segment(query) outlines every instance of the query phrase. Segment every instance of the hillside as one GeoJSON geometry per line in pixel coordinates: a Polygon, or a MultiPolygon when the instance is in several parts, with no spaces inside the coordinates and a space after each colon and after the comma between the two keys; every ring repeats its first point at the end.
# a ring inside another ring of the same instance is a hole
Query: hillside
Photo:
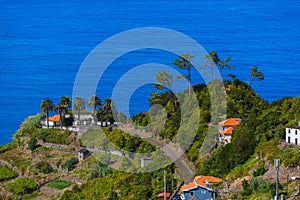
{"type": "MultiPolygon", "coordinates": [[[[96,130],[89,130],[80,138],[78,132],[55,129],[44,129],[40,127],[39,122],[45,116],[37,115],[25,120],[15,135],[13,142],[0,148],[1,175],[0,180],[0,194],[3,199],[17,198],[24,199],[156,199],[157,194],[163,191],[163,170],[167,170],[167,191],[172,192],[180,181],[180,171],[176,165],[172,164],[156,171],[144,173],[128,173],[117,171],[103,164],[104,162],[120,169],[132,171],[137,170],[140,164],[138,160],[131,162],[124,156],[107,156],[106,151],[110,151],[114,147],[107,145],[104,138],[105,135],[111,142],[122,150],[140,153],[152,152],[159,147],[144,139],[137,138],[116,128],[104,128],[102,134],[96,130]],[[105,150],[99,157],[91,156],[79,162],[76,156],[82,145],[105,150]]],[[[236,79],[237,80],[224,82],[227,100],[226,118],[241,118],[241,123],[233,132],[231,142],[225,145],[217,144],[215,148],[210,149],[216,142],[214,137],[218,131],[216,127],[211,130],[211,109],[209,93],[207,86],[202,84],[193,86],[200,106],[200,118],[196,136],[189,148],[185,153],[186,158],[195,167],[196,175],[210,175],[222,178],[224,183],[215,186],[222,198],[241,199],[269,199],[274,196],[275,191],[274,178],[275,174],[273,160],[278,157],[281,161],[279,179],[280,183],[279,192],[288,196],[298,192],[300,183],[296,181],[290,181],[291,176],[300,176],[300,147],[286,144],[285,139],[285,127],[296,125],[300,119],[300,98],[286,98],[270,103],[258,96],[250,86],[236,79]],[[290,180],[287,185],[287,174],[290,180]]],[[[173,139],[179,127],[178,122],[181,116],[179,106],[172,93],[167,91],[159,93],[153,93],[149,104],[159,104],[165,107],[167,114],[167,118],[163,131],[157,131],[153,137],[164,144],[173,139]]],[[[150,126],[150,113],[140,113],[130,119],[147,132],[150,126]]],[[[150,130],[157,130],[154,126],[150,130]]]]}

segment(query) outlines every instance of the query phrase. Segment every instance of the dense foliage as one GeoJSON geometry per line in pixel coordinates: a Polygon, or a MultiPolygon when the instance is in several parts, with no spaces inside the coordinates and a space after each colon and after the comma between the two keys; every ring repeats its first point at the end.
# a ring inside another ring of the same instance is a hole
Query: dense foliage
{"type": "Polygon", "coordinates": [[[112,144],[118,146],[121,150],[125,150],[131,152],[145,153],[155,151],[155,146],[147,142],[147,141],[137,137],[135,137],[122,131],[118,129],[106,128],[102,128],[101,130],[91,129],[86,132],[83,136],[81,140],[84,146],[97,148],[103,150],[113,150],[115,149],[112,144]]]}
{"type": "Polygon", "coordinates": [[[8,180],[14,178],[18,175],[17,173],[8,167],[6,166],[0,166],[0,182],[3,181],[8,180]]]}
{"type": "Polygon", "coordinates": [[[63,169],[67,169],[69,171],[73,170],[75,167],[75,165],[80,161],[78,159],[73,157],[73,158],[70,159],[65,162],[62,166],[63,169]]]}
{"type": "MultiPolygon", "coordinates": [[[[187,157],[196,167],[197,175],[211,175],[219,177],[236,179],[248,175],[249,170],[254,168],[251,180],[243,180],[243,189],[238,198],[248,199],[253,195],[261,196],[263,194],[271,195],[273,187],[272,183],[263,180],[262,176],[266,173],[266,169],[263,160],[273,161],[274,158],[280,158],[283,166],[295,167],[300,165],[299,147],[282,147],[280,143],[285,135],[285,127],[296,125],[300,118],[300,97],[294,98],[288,97],[269,103],[258,96],[254,91],[251,86],[235,78],[233,81],[224,81],[226,91],[227,103],[226,117],[237,117],[242,119],[241,123],[233,132],[231,143],[224,145],[217,144],[216,137],[218,132],[217,121],[212,121],[210,94],[207,85],[201,84],[193,86],[200,107],[200,117],[196,135],[192,144],[186,152],[187,157]]],[[[162,171],[139,174],[124,173],[114,170],[101,162],[97,162],[87,170],[86,177],[87,183],[80,188],[74,187],[73,191],[66,191],[61,199],[91,199],[95,196],[99,199],[155,199],[156,195],[163,191],[162,171]]],[[[179,128],[182,117],[178,97],[189,92],[185,91],[177,96],[168,89],[161,92],[153,92],[149,100],[151,105],[159,104],[164,107],[167,117],[163,130],[159,130],[159,125],[151,121],[159,111],[154,109],[149,112],[140,113],[130,118],[135,125],[151,131],[159,138],[173,140],[179,128]]],[[[111,127],[100,130],[88,130],[81,139],[80,144],[87,147],[103,150],[104,152],[114,150],[114,144],[121,151],[144,153],[152,152],[156,150],[155,146],[142,139],[111,127]]],[[[58,144],[68,144],[70,132],[57,129],[40,129],[37,121],[42,117],[38,115],[30,118],[25,121],[16,135],[19,136],[30,135],[29,148],[35,150],[37,139],[58,144]]],[[[95,104],[94,111],[100,121],[114,121],[112,114],[114,109],[112,99],[106,99],[103,105],[99,103],[100,110],[96,111],[95,104]]],[[[168,185],[168,191],[172,191],[171,185],[175,172],[174,165],[166,166],[168,185]]],[[[62,165],[63,169],[73,170],[78,162],[77,158],[71,158],[62,165]]],[[[40,162],[35,166],[46,174],[52,171],[47,162],[40,162]]],[[[13,193],[18,194],[31,190],[18,186],[22,183],[15,181],[16,189],[12,189],[13,186],[8,186],[13,193]]],[[[54,180],[54,188],[60,189],[69,185],[60,180],[54,180]]],[[[119,163],[121,169],[125,169],[129,159],[123,157],[119,163]]],[[[104,157],[109,162],[117,159],[110,157],[104,157]]],[[[120,116],[121,120],[126,122],[126,116],[120,116]]],[[[61,165],[61,159],[56,165],[61,165]]]]}
{"type": "Polygon", "coordinates": [[[38,163],[37,162],[36,167],[37,169],[46,174],[47,174],[51,173],[55,171],[49,163],[45,161],[42,161],[38,163]]]}
{"type": "Polygon", "coordinates": [[[61,190],[67,187],[68,187],[74,183],[66,181],[59,179],[55,179],[46,185],[48,185],[48,186],[53,188],[56,189],[61,190]]]}
{"type": "Polygon", "coordinates": [[[19,178],[13,181],[13,182],[8,184],[8,189],[14,194],[21,194],[30,193],[36,189],[38,185],[37,184],[34,180],[27,178],[19,178]]]}
{"type": "Polygon", "coordinates": [[[68,139],[68,138],[71,133],[69,130],[62,130],[53,128],[51,129],[38,129],[34,130],[31,136],[33,137],[31,138],[41,139],[45,142],[53,143],[58,144],[69,144],[70,142],[68,139]]]}
{"type": "MultiPolygon", "coordinates": [[[[73,191],[69,191],[65,192],[61,199],[63,200],[88,199],[92,199],[96,197],[99,199],[124,200],[131,199],[141,200],[148,199],[156,199],[157,194],[163,191],[163,171],[159,170],[151,173],[135,174],[114,171],[102,178],[96,178],[89,181],[83,185],[82,189],[75,188],[73,191]]],[[[170,166],[164,169],[167,171],[167,179],[170,183],[173,179],[173,168],[174,167],[170,166]]],[[[172,185],[168,183],[167,187],[167,191],[170,192],[172,191],[172,185]]],[[[176,181],[174,179],[174,186],[176,185],[176,181]]]]}

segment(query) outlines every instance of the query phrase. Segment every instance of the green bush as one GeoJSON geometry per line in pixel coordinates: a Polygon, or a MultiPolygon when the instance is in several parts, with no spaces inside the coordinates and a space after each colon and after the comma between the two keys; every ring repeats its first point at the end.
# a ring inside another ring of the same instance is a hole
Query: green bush
{"type": "Polygon", "coordinates": [[[8,190],[14,194],[19,194],[30,193],[32,192],[38,187],[37,183],[33,180],[28,178],[18,178],[13,182],[8,184],[8,190]]]}
{"type": "Polygon", "coordinates": [[[36,138],[31,138],[28,143],[28,146],[30,150],[34,150],[36,148],[36,144],[37,142],[36,138]]]}
{"type": "Polygon", "coordinates": [[[260,164],[258,168],[253,172],[253,176],[255,177],[263,175],[267,170],[265,169],[265,165],[264,164],[260,164]]]}
{"type": "Polygon", "coordinates": [[[69,171],[73,170],[75,167],[75,165],[80,161],[78,159],[73,157],[73,158],[70,159],[65,162],[62,166],[63,169],[67,169],[69,171]]]}
{"type": "Polygon", "coordinates": [[[45,161],[42,161],[36,164],[37,169],[38,169],[44,173],[48,174],[53,172],[55,171],[51,166],[50,164],[45,161]]]}
{"type": "Polygon", "coordinates": [[[74,184],[74,183],[66,181],[59,179],[55,179],[49,183],[48,186],[51,187],[55,189],[61,190],[65,188],[70,186],[70,185],[74,184]]]}
{"type": "Polygon", "coordinates": [[[54,129],[54,128],[52,129],[38,129],[34,130],[33,135],[34,138],[41,139],[45,142],[53,143],[58,144],[69,144],[68,138],[71,133],[69,130],[67,130],[63,131],[59,129],[54,129]]]}
{"type": "Polygon", "coordinates": [[[5,166],[0,166],[0,181],[3,181],[14,178],[18,175],[16,172],[5,166]]]}
{"type": "Polygon", "coordinates": [[[0,153],[4,152],[11,149],[17,145],[17,141],[12,141],[14,142],[11,142],[2,146],[0,146],[0,153]]]}

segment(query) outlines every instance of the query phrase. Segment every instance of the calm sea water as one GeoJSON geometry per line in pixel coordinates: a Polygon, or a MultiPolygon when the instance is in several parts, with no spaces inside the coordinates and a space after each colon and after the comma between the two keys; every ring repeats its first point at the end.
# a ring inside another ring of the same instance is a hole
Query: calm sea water
{"type": "MultiPolygon", "coordinates": [[[[49,0],[41,1],[30,0],[25,2],[11,0],[1,1],[0,24],[0,123],[0,144],[4,144],[10,141],[13,133],[18,129],[19,125],[27,116],[38,113],[41,100],[48,97],[58,103],[60,96],[66,95],[71,96],[74,81],[78,70],[82,62],[87,55],[98,43],[115,34],[129,29],[148,26],[162,27],[176,30],[188,35],[200,43],[207,51],[216,50],[222,58],[230,56],[235,67],[231,72],[244,81],[248,80],[249,70],[253,65],[258,65],[260,70],[265,73],[265,81],[255,82],[253,87],[262,97],[270,101],[287,96],[298,96],[300,91],[299,77],[300,71],[299,65],[300,31],[300,2],[295,0],[289,1],[278,0],[268,1],[240,1],[228,0],[200,1],[188,0],[184,1],[154,0],[143,2],[135,0],[121,1],[114,0],[108,1],[90,1],[86,4],[82,1],[70,0],[55,2],[49,0]]],[[[171,63],[172,55],[156,52],[141,51],[123,57],[113,63],[113,67],[108,71],[107,79],[100,82],[98,88],[98,93],[102,99],[109,97],[113,84],[126,67],[150,62],[171,63]]],[[[148,99],[152,86],[148,85],[139,89],[131,98],[130,109],[131,114],[148,110],[148,99]]]]}

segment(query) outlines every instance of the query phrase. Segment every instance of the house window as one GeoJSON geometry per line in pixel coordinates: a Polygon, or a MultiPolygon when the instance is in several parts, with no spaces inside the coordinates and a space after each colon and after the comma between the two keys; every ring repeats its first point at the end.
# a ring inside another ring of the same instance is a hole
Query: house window
{"type": "Polygon", "coordinates": [[[291,133],[290,129],[288,129],[288,133],[291,133]]]}
{"type": "Polygon", "coordinates": [[[194,191],[191,191],[190,194],[191,197],[194,197],[195,193],[194,195],[194,191]]]}
{"type": "Polygon", "coordinates": [[[206,190],[202,190],[201,193],[202,194],[206,194],[206,190]]]}
{"type": "Polygon", "coordinates": [[[290,143],[290,137],[288,137],[288,141],[286,142],[290,143]]]}
{"type": "Polygon", "coordinates": [[[295,132],[295,135],[297,135],[297,129],[295,132]]]}
{"type": "Polygon", "coordinates": [[[298,145],[298,139],[296,137],[295,142],[295,144],[298,145]]]}

